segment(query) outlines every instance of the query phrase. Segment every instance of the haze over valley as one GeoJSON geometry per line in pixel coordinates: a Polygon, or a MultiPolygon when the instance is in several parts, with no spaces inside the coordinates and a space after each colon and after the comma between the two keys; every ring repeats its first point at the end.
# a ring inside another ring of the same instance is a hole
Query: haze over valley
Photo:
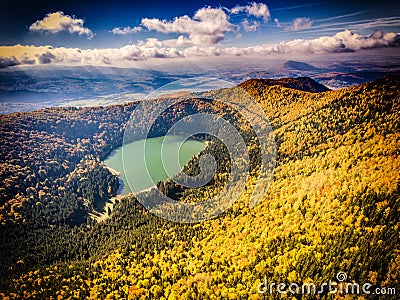
{"type": "Polygon", "coordinates": [[[118,104],[136,100],[145,99],[153,91],[167,84],[180,79],[203,76],[225,80],[234,84],[238,84],[250,78],[310,77],[331,89],[336,89],[364,83],[391,74],[400,72],[400,66],[397,59],[386,61],[376,60],[376,56],[371,56],[372,60],[368,63],[356,61],[352,59],[340,62],[314,61],[307,63],[298,61],[270,60],[249,62],[239,58],[234,64],[217,62],[212,66],[200,68],[201,64],[192,63],[188,66],[178,62],[172,66],[158,67],[164,71],[124,68],[84,66],[45,66],[0,70],[0,113],[9,113],[19,111],[26,111],[55,106],[88,106],[118,104]],[[244,71],[243,64],[247,64],[244,71]]]}

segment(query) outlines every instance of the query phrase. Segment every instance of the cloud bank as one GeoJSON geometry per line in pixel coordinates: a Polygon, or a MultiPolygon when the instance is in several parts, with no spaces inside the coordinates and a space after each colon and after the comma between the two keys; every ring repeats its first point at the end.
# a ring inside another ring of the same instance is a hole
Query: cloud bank
{"type": "Polygon", "coordinates": [[[201,47],[197,45],[189,46],[183,49],[179,49],[169,46],[167,42],[163,42],[153,38],[120,48],[86,49],[43,46],[24,46],[20,45],[0,47],[0,67],[4,68],[19,65],[35,65],[55,63],[66,64],[110,64],[127,61],[142,61],[154,58],[204,57],[227,56],[236,56],[294,54],[315,54],[332,53],[353,52],[368,49],[375,49],[387,47],[400,47],[400,33],[377,31],[370,35],[362,35],[346,30],[333,35],[306,40],[300,39],[274,44],[267,44],[241,48],[237,47],[222,48],[215,46],[201,47]]]}
{"type": "Polygon", "coordinates": [[[162,20],[155,18],[150,19],[146,18],[142,19],[141,25],[149,30],[154,30],[163,33],[180,33],[188,35],[189,40],[182,36],[180,39],[195,45],[212,45],[217,43],[223,39],[226,32],[231,31],[233,26],[229,21],[229,19],[225,12],[220,8],[216,8],[204,7],[206,8],[199,9],[192,18],[186,15],[174,18],[173,21],[162,20]]]}
{"type": "MultiPolygon", "coordinates": [[[[143,18],[139,27],[133,27],[139,31],[142,27],[152,32],[152,30],[166,34],[174,33],[181,34],[176,41],[178,45],[210,45],[215,45],[224,39],[226,33],[234,30],[240,28],[240,25],[235,25],[230,22],[230,15],[236,15],[244,12],[249,17],[262,18],[266,24],[270,19],[271,15],[268,6],[263,3],[252,2],[245,6],[238,5],[231,9],[225,8],[216,8],[206,7],[199,9],[192,18],[186,15],[175,18],[171,21],[154,18],[143,18]]],[[[253,20],[243,19],[241,23],[243,30],[247,32],[256,31],[260,24],[259,22],[253,20]]],[[[128,26],[125,29],[115,28],[111,31],[115,34],[127,34],[137,32],[128,26]]]]}
{"type": "Polygon", "coordinates": [[[47,14],[42,20],[38,20],[32,24],[29,28],[30,32],[50,33],[55,34],[63,31],[68,32],[72,34],[85,35],[90,39],[94,36],[93,32],[90,29],[83,26],[84,22],[82,19],[78,19],[73,16],[66,15],[61,11],[56,12],[47,14]]]}

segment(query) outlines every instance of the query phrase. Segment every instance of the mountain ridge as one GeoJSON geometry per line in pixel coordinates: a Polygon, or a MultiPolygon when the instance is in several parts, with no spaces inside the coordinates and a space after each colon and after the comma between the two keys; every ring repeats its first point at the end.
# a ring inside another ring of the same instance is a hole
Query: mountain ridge
{"type": "Polygon", "coordinates": [[[313,92],[311,93],[325,92],[331,90],[309,77],[298,77],[294,78],[290,77],[285,78],[273,79],[250,79],[238,85],[243,88],[253,87],[257,89],[261,85],[268,86],[272,86],[279,85],[284,87],[306,92],[313,92]]]}

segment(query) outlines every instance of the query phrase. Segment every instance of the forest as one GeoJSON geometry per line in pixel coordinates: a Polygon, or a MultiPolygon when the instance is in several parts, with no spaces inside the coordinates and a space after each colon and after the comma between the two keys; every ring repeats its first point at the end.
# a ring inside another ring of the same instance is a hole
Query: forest
{"type": "MultiPolygon", "coordinates": [[[[290,78],[279,80],[251,79],[234,88],[206,92],[184,100],[164,111],[152,128],[148,136],[162,136],[181,118],[199,112],[216,114],[235,125],[246,144],[251,162],[245,191],[230,208],[215,218],[194,224],[182,224],[164,220],[150,213],[132,195],[122,196],[108,218],[101,222],[92,221],[90,214],[100,202],[109,200],[118,191],[118,179],[101,162],[111,151],[122,145],[125,127],[138,102],[100,107],[72,108],[50,108],[37,111],[0,115],[0,219],[0,294],[3,299],[282,299],[390,299],[390,295],[316,295],[260,293],[257,286],[265,280],[276,283],[309,282],[320,284],[335,279],[338,272],[347,273],[346,282],[372,283],[373,287],[399,288],[400,274],[400,129],[400,77],[388,76],[365,84],[331,91],[309,78],[290,78]],[[272,181],[263,201],[254,208],[247,206],[260,173],[260,146],[253,129],[239,112],[221,101],[233,96],[238,87],[250,94],[264,110],[272,127],[276,146],[276,165],[272,181]]],[[[223,143],[214,137],[206,134],[194,137],[207,142],[207,147],[184,167],[184,172],[191,175],[199,174],[199,156],[208,153],[217,161],[217,171],[208,185],[195,189],[184,188],[170,180],[156,184],[161,192],[179,201],[200,202],[218,193],[226,183],[231,166],[231,160],[223,143]]],[[[163,99],[155,99],[155,104],[162,106],[163,99]]],[[[139,121],[135,126],[139,132],[143,126],[139,121]]]]}

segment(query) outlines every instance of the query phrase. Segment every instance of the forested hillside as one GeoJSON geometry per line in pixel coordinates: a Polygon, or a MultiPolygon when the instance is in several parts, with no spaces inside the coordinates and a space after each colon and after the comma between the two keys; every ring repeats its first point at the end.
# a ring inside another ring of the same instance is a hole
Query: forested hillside
{"type": "Polygon", "coordinates": [[[269,79],[251,79],[241,84],[240,87],[246,88],[249,86],[253,86],[257,89],[264,89],[268,86],[275,86],[277,85],[297,90],[309,92],[324,92],[330,90],[321,84],[308,77],[299,77],[297,78],[291,78],[269,79]]]}
{"type": "MultiPolygon", "coordinates": [[[[179,224],[163,220],[149,213],[130,195],[119,202],[109,218],[100,223],[90,222],[87,216],[95,202],[115,195],[119,181],[99,162],[112,149],[121,145],[125,125],[137,103],[106,107],[75,109],[60,108],[1,116],[1,168],[0,295],[14,299],[83,299],[282,299],[275,289],[272,293],[260,294],[257,289],[264,279],[275,283],[312,282],[318,285],[335,279],[338,272],[347,273],[346,282],[370,283],[375,287],[399,287],[400,275],[400,157],[400,78],[392,76],[359,86],[333,91],[329,91],[307,79],[286,79],[281,82],[250,80],[239,86],[253,96],[268,116],[275,135],[277,155],[274,177],[263,202],[252,209],[247,205],[259,174],[258,163],[252,163],[246,190],[233,206],[216,218],[196,224],[179,224]]],[[[258,146],[251,128],[246,125],[239,114],[219,102],[217,97],[229,97],[234,94],[234,88],[217,93],[213,91],[203,93],[201,98],[183,101],[165,112],[151,132],[152,136],[162,135],[180,117],[198,112],[217,113],[234,123],[244,138],[253,160],[257,162],[258,146]]],[[[169,180],[158,185],[162,191],[180,201],[201,201],[219,190],[225,183],[230,161],[222,144],[208,136],[197,136],[210,142],[204,151],[213,155],[219,164],[212,182],[196,191],[182,189],[169,180]]],[[[327,294],[313,295],[283,295],[289,299],[331,299],[327,294]]],[[[188,174],[198,173],[197,156],[184,168],[188,174]]],[[[337,292],[336,298],[360,298],[356,295],[341,295],[337,292]]],[[[368,299],[383,298],[371,294],[368,299]]]]}

